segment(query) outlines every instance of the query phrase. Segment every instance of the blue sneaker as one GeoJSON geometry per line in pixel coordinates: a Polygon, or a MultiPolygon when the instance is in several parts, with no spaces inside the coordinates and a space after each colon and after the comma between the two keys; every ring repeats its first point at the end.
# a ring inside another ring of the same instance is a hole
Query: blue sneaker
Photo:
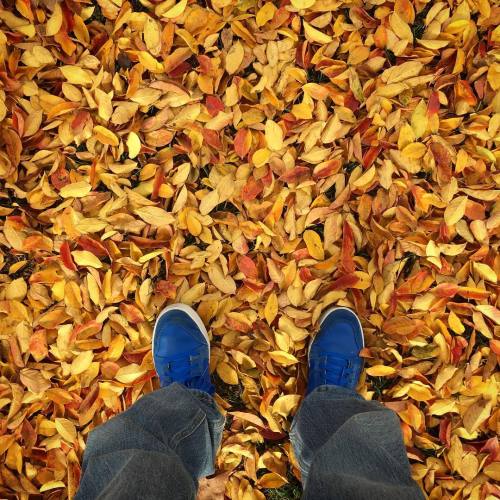
{"type": "Polygon", "coordinates": [[[161,386],[165,387],[175,382],[182,384],[191,389],[197,389],[213,395],[215,391],[210,379],[209,369],[210,347],[208,333],[199,315],[189,306],[182,304],[173,304],[165,308],[158,316],[153,333],[152,345],[153,361],[160,380],[161,386]]]}
{"type": "Polygon", "coordinates": [[[320,327],[319,331],[311,343],[309,349],[308,394],[321,385],[334,385],[352,389],[356,388],[363,366],[363,361],[358,354],[364,346],[362,326],[358,317],[351,309],[344,307],[332,307],[325,312],[320,319],[320,327]]]}

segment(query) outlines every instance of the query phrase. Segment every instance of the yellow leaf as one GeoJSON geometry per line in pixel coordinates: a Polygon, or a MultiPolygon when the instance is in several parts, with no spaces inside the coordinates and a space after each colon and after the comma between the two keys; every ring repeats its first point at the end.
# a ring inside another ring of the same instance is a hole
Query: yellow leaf
{"type": "Polygon", "coordinates": [[[46,23],[46,27],[45,32],[46,36],[53,36],[57,34],[61,28],[63,21],[63,14],[61,6],[59,2],[54,3],[54,10],[51,16],[46,23]]]}
{"type": "Polygon", "coordinates": [[[71,367],[71,375],[79,375],[89,368],[91,366],[94,356],[92,351],[84,351],[77,356],[72,362],[71,367]]]}
{"type": "Polygon", "coordinates": [[[128,384],[132,383],[137,379],[145,374],[146,370],[142,368],[137,363],[131,363],[120,368],[116,374],[114,378],[120,382],[124,384],[128,384]]]}
{"type": "Polygon", "coordinates": [[[495,272],[491,267],[486,264],[477,262],[473,262],[473,268],[476,273],[480,275],[479,276],[485,280],[496,284],[497,282],[497,276],[495,272]]]}
{"type": "Polygon", "coordinates": [[[143,35],[146,46],[151,53],[157,56],[160,52],[161,48],[161,29],[158,21],[148,16],[144,25],[144,31],[143,35]]]}
{"type": "Polygon", "coordinates": [[[323,244],[319,235],[314,231],[310,230],[306,230],[303,235],[304,242],[306,243],[307,249],[309,253],[314,259],[319,260],[324,260],[324,253],[323,244]]]}
{"type": "Polygon", "coordinates": [[[465,332],[465,328],[459,317],[452,311],[451,311],[448,317],[448,324],[452,331],[457,334],[460,335],[465,332]]]}
{"type": "Polygon", "coordinates": [[[68,184],[62,187],[59,193],[62,198],[80,198],[84,197],[88,195],[92,188],[88,182],[84,181],[79,181],[79,182],[68,184]]]}
{"type": "Polygon", "coordinates": [[[184,11],[187,5],[187,0],[181,0],[180,2],[175,5],[162,15],[162,17],[167,17],[165,18],[171,19],[175,18],[181,15],[184,11]]]}
{"type": "Polygon", "coordinates": [[[307,39],[313,42],[316,42],[320,44],[326,44],[331,42],[334,40],[330,36],[315,28],[308,23],[303,19],[304,32],[307,39]]]}
{"type": "Polygon", "coordinates": [[[266,164],[269,160],[271,153],[268,148],[261,148],[254,152],[252,156],[252,160],[253,164],[257,167],[260,167],[266,164]]]}
{"type": "Polygon", "coordinates": [[[71,252],[71,253],[76,264],[80,266],[85,266],[92,267],[98,269],[102,268],[102,263],[97,256],[90,252],[86,250],[75,250],[71,252]]]}
{"type": "Polygon", "coordinates": [[[389,16],[389,20],[390,26],[393,31],[400,39],[405,40],[409,42],[413,42],[413,34],[409,26],[396,12],[395,12],[389,16]]]}
{"type": "Polygon", "coordinates": [[[96,137],[101,143],[112,146],[118,146],[120,141],[116,134],[110,130],[102,126],[98,125],[94,127],[93,131],[96,137]]]}
{"type": "Polygon", "coordinates": [[[276,413],[286,418],[297,408],[301,399],[301,396],[296,394],[288,394],[279,397],[274,403],[272,409],[273,413],[276,413]]]}
{"type": "Polygon", "coordinates": [[[219,191],[215,190],[210,192],[205,196],[202,199],[200,203],[199,210],[202,215],[207,215],[214,208],[220,203],[219,191]]]}
{"type": "Polygon", "coordinates": [[[33,67],[37,68],[47,64],[53,64],[55,60],[54,59],[50,51],[44,47],[36,45],[32,49],[24,51],[22,55],[21,60],[25,65],[29,67],[33,67]]]}
{"type": "Polygon", "coordinates": [[[273,351],[269,352],[269,356],[275,361],[280,364],[284,366],[287,366],[298,363],[298,359],[294,356],[291,354],[284,351],[276,350],[278,351],[273,351]]]}
{"type": "Polygon", "coordinates": [[[151,206],[142,207],[135,210],[134,213],[147,223],[158,227],[162,227],[173,223],[175,220],[174,216],[163,209],[159,207],[151,206]]]}
{"type": "Polygon", "coordinates": [[[65,418],[57,418],[54,420],[56,429],[59,434],[63,439],[69,443],[75,442],[77,436],[77,432],[75,427],[72,422],[65,418]]]}
{"type": "Polygon", "coordinates": [[[377,366],[373,366],[366,369],[366,373],[371,376],[378,376],[382,377],[392,375],[396,372],[395,368],[394,368],[390,366],[380,365],[375,365],[377,366]]]}
{"type": "Polygon", "coordinates": [[[190,211],[187,216],[186,220],[188,231],[194,236],[198,236],[202,233],[203,227],[202,225],[196,216],[192,211],[190,211]]]}
{"type": "Polygon", "coordinates": [[[449,226],[455,225],[464,216],[468,198],[467,196],[458,196],[451,201],[446,208],[444,214],[444,219],[445,223],[449,226]]]}
{"type": "Polygon", "coordinates": [[[140,63],[149,71],[156,73],[161,73],[165,71],[164,65],[155,59],[152,55],[145,51],[140,51],[137,53],[140,63]]]}
{"type": "Polygon", "coordinates": [[[236,290],[236,284],[231,276],[224,276],[220,267],[216,264],[210,264],[208,271],[208,275],[210,279],[214,286],[222,292],[226,294],[234,294],[236,290]]]}
{"type": "Polygon", "coordinates": [[[484,474],[498,482],[500,482],[500,462],[496,461],[498,462],[493,462],[484,467],[483,472],[484,474]]]}
{"type": "Polygon", "coordinates": [[[280,151],[283,147],[283,140],[284,136],[282,128],[278,124],[271,120],[267,120],[265,127],[265,136],[267,147],[272,151],[280,151]]]}
{"type": "Polygon", "coordinates": [[[427,401],[433,398],[434,396],[430,389],[426,386],[422,384],[416,382],[411,384],[408,393],[409,396],[417,401],[427,401]]]}
{"type": "Polygon", "coordinates": [[[476,431],[485,420],[489,417],[491,412],[492,406],[491,402],[483,399],[478,402],[471,405],[467,410],[463,416],[463,423],[466,430],[470,433],[476,431]]]}
{"type": "Polygon", "coordinates": [[[15,279],[5,287],[5,298],[8,300],[15,300],[22,301],[26,295],[28,290],[27,284],[22,277],[15,279]]]}
{"type": "Polygon", "coordinates": [[[422,143],[415,142],[410,144],[409,144],[402,150],[402,154],[412,159],[418,159],[422,158],[425,154],[427,150],[426,146],[422,143]]]}
{"type": "Polygon", "coordinates": [[[273,291],[269,296],[264,310],[265,319],[269,325],[273,322],[278,312],[278,300],[276,295],[273,291]]]}
{"type": "Polygon", "coordinates": [[[39,491],[42,493],[46,491],[58,488],[65,488],[66,486],[64,482],[59,480],[54,480],[46,483],[41,486],[39,491]]]}
{"type": "Polygon", "coordinates": [[[424,47],[431,50],[438,50],[447,46],[450,42],[449,40],[434,40],[420,39],[419,38],[418,43],[424,47]]]}
{"type": "Polygon", "coordinates": [[[230,75],[236,73],[240,66],[243,60],[244,56],[244,48],[241,42],[237,40],[237,42],[233,44],[227,54],[225,61],[225,66],[226,70],[230,75]]]}
{"type": "MultiPolygon", "coordinates": [[[[423,136],[426,132],[428,123],[427,112],[427,107],[425,101],[421,100],[413,112],[411,118],[411,127],[414,133],[414,139],[413,139],[405,144],[406,145],[423,136]]],[[[399,142],[398,140],[398,148],[399,146],[399,142]]]]}
{"type": "Polygon", "coordinates": [[[443,415],[447,413],[459,413],[458,407],[456,401],[451,399],[447,399],[443,400],[439,400],[435,402],[430,406],[428,411],[429,415],[435,415],[439,416],[443,415]]]}
{"type": "Polygon", "coordinates": [[[299,10],[303,10],[311,7],[315,4],[316,0],[292,0],[291,2],[294,7],[299,10]]]}
{"type": "Polygon", "coordinates": [[[88,71],[84,69],[77,66],[61,66],[59,69],[68,82],[75,85],[91,85],[93,82],[92,78],[92,74],[88,71]]]}
{"type": "Polygon", "coordinates": [[[352,186],[356,188],[366,187],[370,185],[373,181],[375,179],[376,171],[374,164],[372,167],[371,167],[352,183],[352,186]]]}
{"type": "Polygon", "coordinates": [[[256,15],[256,23],[258,27],[262,27],[264,25],[273,18],[275,13],[277,10],[276,6],[270,2],[266,2],[259,10],[256,15]]]}
{"type": "Polygon", "coordinates": [[[129,153],[129,158],[134,159],[140,153],[141,147],[141,142],[139,137],[136,133],[131,131],[128,136],[127,141],[127,146],[129,153]]]}
{"type": "Polygon", "coordinates": [[[239,383],[237,371],[226,362],[220,362],[217,366],[216,370],[221,379],[227,384],[233,385],[237,385],[239,383]]]}
{"type": "Polygon", "coordinates": [[[500,325],[500,311],[495,306],[489,305],[478,305],[477,304],[476,309],[496,323],[498,325],[500,325]]]}
{"type": "Polygon", "coordinates": [[[312,111],[313,107],[307,102],[303,102],[299,104],[294,104],[291,111],[294,116],[298,119],[311,119],[312,115],[312,111]]]}

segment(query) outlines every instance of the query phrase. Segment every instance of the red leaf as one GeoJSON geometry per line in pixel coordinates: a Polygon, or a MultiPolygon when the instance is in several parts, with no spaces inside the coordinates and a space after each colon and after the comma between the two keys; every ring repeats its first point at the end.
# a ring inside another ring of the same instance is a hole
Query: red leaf
{"type": "Polygon", "coordinates": [[[433,294],[439,297],[448,298],[454,297],[457,293],[459,289],[458,285],[457,285],[453,283],[442,283],[431,290],[433,294]]]}
{"type": "Polygon", "coordinates": [[[445,418],[441,420],[439,427],[439,438],[442,444],[444,444],[448,447],[450,446],[451,438],[451,422],[450,418],[445,418]]]}
{"type": "Polygon", "coordinates": [[[347,273],[353,273],[355,269],[353,258],[354,254],[354,235],[352,229],[347,221],[344,221],[343,226],[343,235],[341,255],[341,268],[347,273]]]}
{"type": "Polygon", "coordinates": [[[73,271],[77,271],[78,269],[72,258],[71,253],[71,252],[68,241],[64,241],[61,245],[60,249],[60,253],[61,259],[63,263],[68,269],[73,271]]]}
{"type": "Polygon", "coordinates": [[[303,267],[299,272],[299,276],[301,280],[305,283],[306,283],[312,280],[313,278],[312,274],[309,268],[307,268],[303,267]]]}
{"type": "Polygon", "coordinates": [[[381,146],[374,146],[369,148],[367,152],[363,155],[362,162],[364,168],[366,169],[371,166],[382,150],[384,148],[381,146]]]}
{"type": "Polygon", "coordinates": [[[242,128],[236,134],[234,140],[234,149],[236,153],[240,158],[244,158],[248,153],[250,149],[251,143],[251,134],[248,129],[242,128]]]}
{"type": "Polygon", "coordinates": [[[94,336],[102,330],[102,323],[92,320],[88,321],[88,322],[75,326],[71,336],[72,341],[75,341],[76,339],[81,340],[94,336]]]}
{"type": "Polygon", "coordinates": [[[91,120],[91,116],[89,112],[85,110],[79,110],[75,115],[71,123],[71,127],[74,133],[77,134],[82,132],[85,125],[88,120],[91,120]]]}
{"type": "Polygon", "coordinates": [[[262,177],[260,179],[263,184],[263,185],[267,187],[271,185],[273,180],[273,173],[271,169],[269,167],[267,170],[267,173],[262,177]]]}
{"type": "Polygon", "coordinates": [[[456,98],[465,100],[470,106],[477,106],[477,99],[468,81],[464,80],[459,80],[455,85],[456,98]]]}
{"type": "Polygon", "coordinates": [[[321,179],[326,178],[336,173],[340,170],[341,165],[341,161],[337,159],[331,159],[333,160],[328,160],[319,164],[314,168],[313,173],[313,179],[317,180],[321,179]]]}
{"type": "Polygon", "coordinates": [[[125,352],[123,353],[123,357],[130,363],[134,363],[141,364],[143,361],[144,357],[148,354],[149,350],[148,348],[142,348],[140,349],[135,351],[129,352],[125,352]]]}
{"type": "Polygon", "coordinates": [[[310,168],[303,166],[296,166],[279,177],[280,181],[288,183],[297,183],[300,178],[310,175],[310,168]]]}
{"type": "Polygon", "coordinates": [[[432,142],[430,148],[438,167],[438,173],[439,179],[443,182],[450,182],[452,173],[451,168],[451,156],[447,148],[440,143],[436,142],[432,142]]]}
{"type": "Polygon", "coordinates": [[[156,286],[155,293],[162,295],[166,298],[169,299],[174,299],[176,296],[177,290],[177,286],[170,282],[166,280],[159,280],[156,286]]]}
{"type": "Polygon", "coordinates": [[[491,339],[490,342],[490,347],[493,352],[498,356],[500,356],[500,340],[495,339],[491,339]]]}
{"type": "Polygon", "coordinates": [[[258,270],[256,265],[250,257],[246,256],[240,256],[238,259],[238,268],[247,278],[256,279],[258,278],[258,270]]]}
{"type": "Polygon", "coordinates": [[[351,111],[355,112],[359,109],[360,105],[359,101],[355,98],[353,93],[350,89],[349,92],[345,95],[344,100],[344,106],[350,109],[351,109],[351,111]]]}
{"type": "Polygon", "coordinates": [[[211,58],[205,55],[198,55],[197,57],[199,64],[199,72],[202,74],[208,74],[212,71],[212,67],[211,58]]]}
{"type": "Polygon", "coordinates": [[[451,351],[451,360],[452,364],[457,364],[460,360],[461,357],[464,350],[468,345],[467,340],[463,337],[457,336],[452,338],[451,351]]]}
{"type": "Polygon", "coordinates": [[[64,167],[60,166],[55,172],[50,175],[50,179],[52,184],[56,190],[60,190],[63,187],[71,182],[69,177],[69,173],[64,167]]]}
{"type": "Polygon", "coordinates": [[[427,115],[430,116],[437,114],[440,108],[440,105],[438,92],[434,91],[432,91],[429,98],[427,109],[427,115]]]}
{"type": "Polygon", "coordinates": [[[354,274],[346,274],[336,279],[332,284],[328,286],[327,291],[337,290],[343,290],[354,287],[359,281],[359,277],[354,274]]]}
{"type": "Polygon", "coordinates": [[[299,261],[303,259],[309,258],[310,256],[309,252],[307,248],[301,248],[303,249],[299,249],[293,252],[293,256],[296,261],[299,261]]]}
{"type": "Polygon", "coordinates": [[[469,199],[466,204],[465,216],[471,220],[485,220],[485,209],[484,205],[469,199]]]}
{"type": "Polygon", "coordinates": [[[132,241],[138,246],[141,248],[154,248],[165,247],[168,241],[164,240],[155,240],[138,236],[132,235],[128,237],[132,241]]]}
{"type": "Polygon", "coordinates": [[[206,105],[208,113],[213,117],[216,116],[219,111],[224,111],[225,107],[223,103],[220,99],[219,97],[210,95],[206,97],[206,105]]]}
{"type": "Polygon", "coordinates": [[[123,302],[120,305],[120,311],[127,320],[130,323],[134,324],[141,323],[145,321],[144,315],[143,314],[138,307],[132,304],[128,304],[123,302]]]}
{"type": "Polygon", "coordinates": [[[399,316],[387,320],[383,323],[382,327],[382,331],[390,335],[403,336],[411,336],[418,335],[425,324],[422,320],[413,319],[403,316],[399,316]]]}
{"type": "Polygon", "coordinates": [[[251,326],[243,322],[239,321],[234,318],[230,317],[226,317],[225,325],[231,330],[240,331],[238,332],[244,333],[248,333],[252,328],[251,326]]]}
{"type": "Polygon", "coordinates": [[[29,351],[35,360],[39,362],[43,359],[48,355],[47,338],[46,329],[39,329],[32,334],[29,340],[29,351]]]}
{"type": "Polygon", "coordinates": [[[101,243],[87,236],[81,236],[77,242],[78,246],[92,253],[98,257],[105,257],[110,255],[106,247],[101,243]]]}
{"type": "Polygon", "coordinates": [[[459,287],[457,292],[459,296],[469,299],[475,299],[479,300],[488,298],[490,296],[490,292],[487,290],[482,290],[477,288],[459,287]]]}
{"type": "Polygon", "coordinates": [[[256,198],[263,190],[263,186],[261,181],[256,181],[254,177],[250,176],[245,185],[242,189],[241,194],[243,201],[250,201],[256,198]]]}
{"type": "Polygon", "coordinates": [[[163,183],[165,178],[163,170],[160,166],[156,171],[155,176],[153,183],[153,186],[151,198],[154,201],[158,199],[159,193],[160,188],[163,183]]]}
{"type": "Polygon", "coordinates": [[[204,141],[209,145],[218,150],[222,148],[222,143],[220,139],[219,134],[217,131],[203,128],[202,130],[202,134],[204,138],[204,141]]]}

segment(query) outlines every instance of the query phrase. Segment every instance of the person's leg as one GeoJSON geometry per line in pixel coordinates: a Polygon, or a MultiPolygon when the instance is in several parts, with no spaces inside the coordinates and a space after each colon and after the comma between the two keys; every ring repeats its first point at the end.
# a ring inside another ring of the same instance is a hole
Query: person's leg
{"type": "Polygon", "coordinates": [[[156,368],[163,388],[144,396],[127,410],[100,426],[90,433],[83,461],[82,478],[77,496],[78,500],[127,498],[155,499],[159,498],[184,499],[195,498],[199,478],[213,473],[215,455],[220,443],[224,421],[211,396],[213,389],[209,379],[208,366],[209,351],[208,336],[201,320],[192,309],[179,305],[166,309],[160,316],[155,327],[153,342],[153,354],[156,368]]]}
{"type": "Polygon", "coordinates": [[[358,353],[364,344],[361,323],[353,312],[345,308],[333,308],[325,313],[320,322],[320,331],[311,344],[309,355],[309,375],[308,394],[294,419],[290,435],[295,454],[300,466],[304,488],[304,499],[372,499],[422,499],[423,495],[411,476],[398,419],[395,413],[376,402],[363,400],[355,391],[363,365],[358,353]]]}
{"type": "Polygon", "coordinates": [[[304,488],[304,499],[339,499],[360,500],[423,499],[423,495],[417,484],[412,480],[398,419],[394,412],[373,401],[366,401],[352,390],[332,385],[325,385],[319,387],[306,397],[294,420],[291,432],[291,439],[296,456],[300,466],[304,488]]]}

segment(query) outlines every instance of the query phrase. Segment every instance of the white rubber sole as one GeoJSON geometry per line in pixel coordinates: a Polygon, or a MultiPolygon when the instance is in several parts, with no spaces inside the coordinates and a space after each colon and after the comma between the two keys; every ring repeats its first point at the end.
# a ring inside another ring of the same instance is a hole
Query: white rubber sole
{"type": "Polygon", "coordinates": [[[158,323],[161,317],[165,314],[170,311],[177,310],[181,311],[187,314],[196,324],[203,334],[207,342],[208,348],[209,358],[210,356],[210,341],[207,330],[202,320],[195,310],[190,306],[180,303],[172,304],[164,308],[157,317],[153,331],[152,342],[152,346],[153,362],[154,364],[155,354],[154,348],[155,342],[155,337],[158,323]]]}
{"type": "MultiPolygon", "coordinates": [[[[329,315],[335,311],[340,310],[346,310],[354,314],[359,325],[360,329],[362,333],[362,348],[365,347],[363,331],[362,325],[360,321],[358,316],[355,314],[353,310],[347,307],[341,306],[335,306],[326,310],[320,317],[319,322],[320,327],[324,321],[329,315]]],[[[308,349],[308,359],[309,357],[311,348],[314,341],[314,337],[310,343],[308,349]]]]}

